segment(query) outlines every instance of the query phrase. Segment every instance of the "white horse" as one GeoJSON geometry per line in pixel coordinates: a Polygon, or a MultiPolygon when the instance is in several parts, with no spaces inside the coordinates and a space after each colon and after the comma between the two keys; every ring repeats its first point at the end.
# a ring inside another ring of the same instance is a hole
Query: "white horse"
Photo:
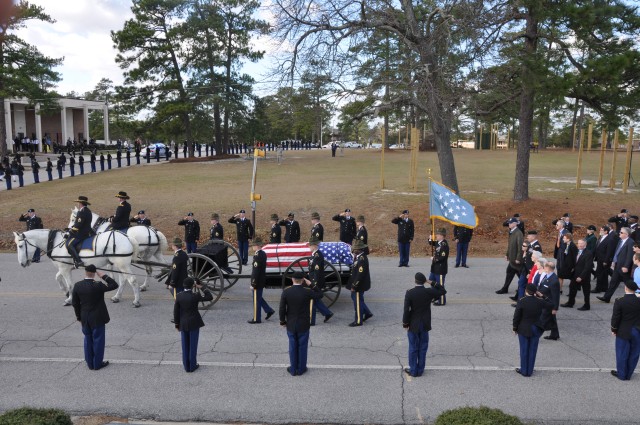
{"type": "MultiPolygon", "coordinates": [[[[58,269],[56,279],[67,298],[64,305],[71,305],[73,284],[71,273],[74,268],[73,259],[69,254],[64,244],[63,232],[59,230],[38,229],[27,231],[23,233],[14,233],[14,240],[17,246],[18,261],[22,267],[29,266],[35,249],[39,248],[49,256],[53,263],[58,269]]],[[[131,240],[120,232],[113,231],[97,235],[94,241],[92,249],[79,249],[79,255],[85,265],[93,264],[98,268],[111,267],[120,273],[130,284],[134,292],[133,307],[140,307],[140,290],[134,275],[131,274],[131,260],[138,255],[138,247],[136,242],[131,240]]]]}
{"type": "MultiPolygon", "coordinates": [[[[146,262],[152,260],[159,263],[167,264],[163,254],[168,248],[168,243],[164,234],[153,227],[141,226],[133,226],[128,229],[126,234],[129,238],[136,241],[139,247],[138,255],[132,261],[140,260],[146,262]]],[[[98,214],[92,212],[92,219],[91,226],[97,234],[105,232],[110,224],[105,218],[101,218],[98,214]]],[[[144,265],[146,275],[143,283],[140,287],[140,291],[145,291],[148,287],[148,283],[153,271],[151,266],[144,265]]],[[[70,217],[69,228],[71,228],[75,222],[78,209],[74,207],[70,217]]],[[[112,300],[118,302],[125,285],[120,285],[118,290],[112,300]]]]}

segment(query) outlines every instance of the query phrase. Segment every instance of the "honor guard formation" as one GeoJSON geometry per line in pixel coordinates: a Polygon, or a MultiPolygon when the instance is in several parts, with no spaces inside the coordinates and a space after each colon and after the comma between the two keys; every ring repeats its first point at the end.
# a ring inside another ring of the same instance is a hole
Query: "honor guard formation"
{"type": "MultiPolygon", "coordinates": [[[[552,257],[545,258],[537,229],[525,230],[525,222],[519,214],[515,214],[503,223],[508,229],[505,256],[506,267],[504,284],[495,294],[508,294],[512,281],[517,277],[517,287],[512,297],[514,310],[512,329],[519,339],[521,363],[515,371],[526,378],[533,374],[540,337],[549,330],[546,340],[559,341],[560,308],[573,308],[581,291],[583,303],[577,310],[589,311],[591,293],[602,294],[596,299],[609,304],[621,283],[625,294],[614,300],[610,331],[615,336],[616,368],[610,373],[621,380],[630,380],[640,357],[640,235],[637,216],[622,208],[620,213],[608,219],[606,224],[586,226],[586,234],[578,237],[568,212],[549,224],[556,229],[552,257]],[[591,288],[591,279],[595,277],[595,288],[591,288]]],[[[292,275],[293,285],[283,290],[279,306],[279,324],[286,328],[289,344],[290,366],[286,369],[293,377],[307,373],[307,355],[310,327],[315,325],[318,312],[327,323],[335,315],[322,300],[325,283],[325,256],[319,248],[325,237],[320,213],[312,212],[308,242],[310,253],[307,272],[297,271],[292,275]]],[[[412,288],[406,291],[402,315],[402,327],[406,329],[409,346],[407,374],[417,378],[424,373],[431,326],[431,306],[446,306],[446,280],[450,252],[446,228],[440,226],[429,236],[427,244],[431,251],[431,266],[428,279],[421,271],[415,274],[412,288]]],[[[198,369],[197,354],[199,332],[204,323],[198,311],[198,303],[212,299],[212,294],[196,279],[189,277],[189,253],[197,252],[201,227],[190,211],[177,224],[184,227],[184,239],[175,236],[170,243],[173,254],[167,286],[174,301],[172,321],[181,335],[184,371],[192,372],[198,369]]],[[[75,285],[73,291],[73,307],[85,338],[85,359],[90,370],[104,369],[105,326],[109,321],[103,293],[117,289],[115,281],[90,264],[85,267],[86,278],[75,285]],[[102,281],[94,280],[96,274],[102,281]]],[[[339,241],[350,245],[353,262],[345,287],[350,293],[355,314],[348,327],[361,327],[374,316],[365,301],[365,295],[372,287],[367,229],[364,215],[353,216],[349,208],[331,218],[339,225],[339,241]]],[[[237,246],[242,264],[249,265],[249,247],[252,247],[250,284],[252,295],[252,312],[248,324],[261,324],[277,313],[263,297],[267,284],[267,256],[262,239],[255,234],[254,227],[243,209],[227,220],[235,225],[237,246]]],[[[84,266],[77,250],[94,232],[88,196],[77,196],[75,220],[65,235],[64,244],[76,268],[84,266]]],[[[151,222],[142,209],[132,218],[128,193],[121,191],[114,196],[119,200],[115,213],[108,218],[110,230],[126,232],[130,225],[150,226],[151,222]]],[[[284,243],[298,243],[301,238],[300,226],[293,212],[288,212],[286,219],[280,220],[277,213],[270,214],[269,244],[281,244],[284,225],[284,243]]],[[[397,226],[398,267],[409,267],[410,249],[415,236],[414,225],[406,209],[390,222],[397,226]]],[[[455,267],[469,268],[468,255],[473,229],[457,225],[453,229],[453,239],[456,245],[455,267]]],[[[18,218],[26,224],[28,231],[43,228],[42,220],[32,208],[18,218]]],[[[217,212],[211,215],[210,241],[224,240],[224,230],[217,212]]],[[[29,261],[39,263],[41,252],[37,248],[29,261]]],[[[220,264],[229,273],[233,272],[224,264],[220,264]]]]}

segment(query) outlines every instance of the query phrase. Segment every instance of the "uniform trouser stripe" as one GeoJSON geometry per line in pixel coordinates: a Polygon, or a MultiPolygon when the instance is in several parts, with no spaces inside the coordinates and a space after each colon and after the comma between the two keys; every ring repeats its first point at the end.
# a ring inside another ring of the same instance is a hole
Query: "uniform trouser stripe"
{"type": "Polygon", "coordinates": [[[309,313],[310,321],[314,320],[313,319],[314,303],[314,299],[310,300],[310,308],[309,313]]]}
{"type": "Polygon", "coordinates": [[[356,308],[357,320],[357,324],[360,324],[362,319],[362,317],[360,307],[360,295],[357,291],[356,293],[356,308]]]}
{"type": "Polygon", "coordinates": [[[253,320],[256,321],[257,321],[257,307],[258,309],[257,300],[257,293],[255,287],[253,290],[253,320]]]}
{"type": "MultiPolygon", "coordinates": [[[[439,283],[444,290],[443,281],[443,275],[441,274],[437,276],[439,276],[439,283]]],[[[444,295],[441,295],[440,298],[440,302],[443,303],[444,303],[444,295]]]]}

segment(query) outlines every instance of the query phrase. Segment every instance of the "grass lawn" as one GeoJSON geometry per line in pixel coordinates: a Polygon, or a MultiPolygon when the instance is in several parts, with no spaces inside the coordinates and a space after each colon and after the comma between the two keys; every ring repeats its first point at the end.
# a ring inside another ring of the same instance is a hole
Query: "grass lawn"
{"type": "MultiPolygon", "coordinates": [[[[436,152],[420,152],[418,163],[418,188],[415,192],[409,189],[409,169],[410,153],[406,151],[385,151],[385,190],[380,189],[380,151],[345,149],[344,156],[331,157],[330,151],[286,151],[284,162],[277,165],[274,153],[268,153],[268,159],[259,161],[256,191],[264,199],[257,204],[256,220],[258,233],[266,236],[272,212],[284,218],[288,211],[293,211],[301,225],[303,240],[309,234],[311,213],[317,211],[321,215],[327,241],[338,239],[337,225],[330,217],[350,207],[354,215],[365,214],[372,255],[396,255],[396,227],[389,222],[404,209],[409,209],[416,224],[416,238],[411,254],[427,255],[426,241],[430,227],[428,223],[427,168],[431,168],[433,178],[440,180],[436,152]]],[[[78,195],[89,196],[92,211],[104,216],[113,215],[118,202],[114,195],[122,189],[130,195],[133,212],[143,208],[152,221],[169,238],[183,235],[183,230],[175,223],[191,210],[201,225],[203,239],[208,238],[209,218],[212,212],[220,213],[227,239],[235,239],[235,228],[225,221],[242,208],[250,210],[249,196],[253,161],[238,159],[234,160],[134,167],[54,181],[1,193],[0,228],[0,248],[14,251],[12,231],[25,229],[16,219],[29,208],[35,208],[47,228],[63,228],[67,226],[71,208],[78,195]]],[[[600,152],[585,153],[583,163],[583,190],[574,190],[578,152],[548,150],[531,154],[530,175],[530,200],[521,204],[511,201],[514,180],[515,151],[455,151],[456,167],[461,196],[475,205],[480,221],[470,246],[470,255],[496,256],[505,250],[506,229],[501,223],[514,212],[521,213],[528,229],[537,228],[546,254],[554,239],[551,220],[569,211],[581,237],[585,232],[582,226],[603,223],[622,208],[629,208],[632,213],[640,213],[638,189],[633,185],[626,196],[619,190],[597,189],[600,152]]],[[[624,169],[624,152],[618,152],[616,179],[620,190],[624,169]]],[[[605,157],[604,185],[608,187],[613,154],[609,151],[605,157]]],[[[640,180],[637,152],[631,175],[640,180]]]]}

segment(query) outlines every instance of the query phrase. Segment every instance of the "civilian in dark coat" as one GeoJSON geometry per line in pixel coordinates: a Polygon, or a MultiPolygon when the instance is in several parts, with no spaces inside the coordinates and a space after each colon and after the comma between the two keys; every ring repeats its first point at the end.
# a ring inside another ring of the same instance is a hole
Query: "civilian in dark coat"
{"type": "Polygon", "coordinates": [[[332,220],[340,223],[340,241],[347,243],[351,245],[356,234],[356,226],[354,218],[351,215],[351,210],[347,208],[343,213],[337,214],[332,217],[332,220]]]}
{"type": "Polygon", "coordinates": [[[253,257],[251,278],[250,283],[253,294],[253,318],[247,322],[253,324],[261,323],[261,312],[263,308],[266,314],[265,320],[268,320],[275,312],[263,298],[263,291],[266,285],[266,268],[267,258],[266,254],[262,249],[262,240],[258,237],[256,237],[252,240],[253,244],[253,248],[255,252],[253,257]]]}
{"type": "Polygon", "coordinates": [[[582,289],[584,296],[584,305],[577,310],[585,311],[590,309],[590,281],[593,264],[593,257],[592,252],[586,249],[587,243],[585,239],[580,239],[578,242],[577,252],[574,271],[569,290],[569,297],[568,302],[562,305],[564,307],[573,307],[578,290],[580,287],[582,289]]]}
{"type": "Polygon", "coordinates": [[[279,309],[280,326],[286,327],[289,341],[289,348],[290,366],[286,369],[292,376],[301,375],[307,371],[307,360],[308,344],[310,329],[310,303],[321,298],[323,294],[316,288],[310,289],[311,281],[305,279],[302,272],[295,272],[293,276],[293,285],[287,288],[282,292],[279,309]]]}
{"type": "Polygon", "coordinates": [[[86,276],[84,280],[76,283],[73,288],[72,295],[72,303],[77,320],[81,322],[84,336],[84,348],[85,360],[89,369],[96,370],[106,367],[110,362],[104,361],[105,337],[105,325],[111,320],[104,300],[104,293],[118,288],[117,282],[104,273],[98,272],[98,276],[104,280],[106,284],[94,280],[97,268],[93,265],[88,265],[85,269],[86,276]]]}
{"type": "Polygon", "coordinates": [[[549,330],[551,331],[549,336],[545,336],[544,339],[551,340],[555,340],[559,339],[559,333],[556,315],[559,307],[560,295],[560,290],[558,278],[555,272],[555,264],[552,262],[547,262],[545,266],[546,277],[540,282],[538,290],[544,297],[550,300],[551,306],[545,309],[542,314],[540,320],[545,330],[549,330]]]}
{"type": "Polygon", "coordinates": [[[621,380],[630,380],[640,357],[640,300],[635,293],[638,287],[633,280],[630,279],[625,282],[625,295],[615,301],[611,321],[611,328],[612,334],[616,336],[616,370],[610,372],[621,380]]]}
{"type": "Polygon", "coordinates": [[[617,244],[618,238],[617,234],[611,230],[608,225],[604,225],[599,229],[600,237],[597,242],[595,250],[596,270],[596,286],[592,293],[598,293],[606,291],[608,287],[609,273],[611,269],[611,265],[617,244]]]}
{"type": "Polygon", "coordinates": [[[531,376],[534,368],[537,352],[539,339],[543,332],[543,326],[540,321],[542,313],[545,309],[551,308],[551,302],[542,298],[542,294],[538,292],[535,285],[527,285],[525,289],[525,296],[519,300],[516,306],[513,319],[513,332],[518,335],[520,348],[520,368],[516,368],[515,371],[526,377],[531,376]]]}
{"type": "Polygon", "coordinates": [[[399,262],[398,267],[408,267],[410,256],[410,245],[414,238],[414,224],[413,220],[409,218],[409,210],[404,210],[401,215],[392,219],[392,223],[398,226],[397,238],[399,253],[399,262]]]}
{"type": "Polygon", "coordinates": [[[198,292],[193,292],[193,286],[200,290],[204,287],[197,281],[192,278],[186,278],[183,282],[184,291],[177,295],[174,306],[174,321],[176,329],[181,332],[182,354],[183,366],[186,372],[194,372],[199,366],[197,362],[197,352],[200,328],[205,325],[198,310],[198,306],[200,302],[213,300],[213,296],[209,290],[205,288],[202,295],[198,292]]]}
{"type": "Polygon", "coordinates": [[[431,281],[431,288],[425,288],[426,277],[421,273],[416,273],[415,278],[415,287],[406,292],[404,302],[403,321],[403,326],[407,331],[408,341],[409,345],[408,356],[409,368],[404,368],[405,372],[414,377],[423,375],[425,367],[429,341],[429,332],[431,329],[431,312],[430,307],[432,302],[437,299],[446,294],[446,290],[437,282],[431,281]]]}
{"type": "Polygon", "coordinates": [[[630,229],[627,227],[623,227],[620,231],[620,238],[617,244],[612,261],[612,267],[613,271],[608,289],[602,297],[596,297],[601,301],[609,303],[620,283],[625,281],[631,278],[631,271],[633,264],[633,246],[634,242],[630,237],[630,229]]]}

